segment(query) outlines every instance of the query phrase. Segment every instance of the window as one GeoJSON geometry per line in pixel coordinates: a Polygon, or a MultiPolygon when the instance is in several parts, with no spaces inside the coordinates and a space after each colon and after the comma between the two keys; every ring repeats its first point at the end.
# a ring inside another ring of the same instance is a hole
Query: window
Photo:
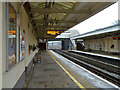
{"type": "Polygon", "coordinates": [[[105,42],[103,42],[103,48],[105,48],[105,42]]]}
{"type": "Polygon", "coordinates": [[[86,44],[86,48],[88,48],[87,43],[86,44]]]}
{"type": "Polygon", "coordinates": [[[99,44],[97,44],[97,50],[99,48],[99,44]]]}
{"type": "Polygon", "coordinates": [[[111,49],[114,49],[114,44],[112,44],[111,47],[111,49]]]}
{"type": "Polygon", "coordinates": [[[96,48],[96,44],[94,44],[94,48],[96,48]]]}
{"type": "Polygon", "coordinates": [[[90,48],[90,44],[88,44],[88,48],[90,48]]]}

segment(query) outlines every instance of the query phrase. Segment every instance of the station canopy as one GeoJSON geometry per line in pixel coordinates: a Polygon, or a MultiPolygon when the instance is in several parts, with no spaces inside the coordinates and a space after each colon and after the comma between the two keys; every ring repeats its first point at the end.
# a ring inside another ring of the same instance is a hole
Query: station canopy
{"type": "MultiPolygon", "coordinates": [[[[30,18],[31,23],[32,22],[34,29],[36,33],[36,37],[39,39],[45,39],[43,38],[50,39],[57,37],[53,35],[48,35],[46,34],[46,30],[60,30],[61,32],[61,33],[67,30],[81,22],[88,18],[104,9],[114,3],[116,2],[55,2],[55,0],[52,2],[28,2],[24,4],[24,6],[27,11],[30,18]],[[26,9],[30,8],[29,9],[29,10],[26,9]]],[[[90,25],[86,26],[89,27],[89,26],[90,25]]]]}

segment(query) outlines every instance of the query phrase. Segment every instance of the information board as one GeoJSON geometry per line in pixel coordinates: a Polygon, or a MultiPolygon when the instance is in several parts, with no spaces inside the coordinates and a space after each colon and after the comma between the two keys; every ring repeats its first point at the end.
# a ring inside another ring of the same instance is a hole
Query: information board
{"type": "Polygon", "coordinates": [[[25,55],[25,34],[22,27],[20,25],[19,30],[19,35],[20,33],[19,37],[20,41],[19,39],[20,43],[19,45],[20,47],[20,51],[19,49],[20,53],[20,60],[19,58],[20,61],[24,59],[25,55]]]}
{"type": "Polygon", "coordinates": [[[8,6],[8,14],[9,12],[7,19],[8,17],[8,26],[7,24],[8,28],[8,68],[12,67],[16,62],[16,15],[17,15],[15,10],[13,6],[9,3],[8,6]]]}
{"type": "Polygon", "coordinates": [[[61,34],[60,30],[46,30],[46,35],[50,35],[54,36],[59,35],[61,34]]]}

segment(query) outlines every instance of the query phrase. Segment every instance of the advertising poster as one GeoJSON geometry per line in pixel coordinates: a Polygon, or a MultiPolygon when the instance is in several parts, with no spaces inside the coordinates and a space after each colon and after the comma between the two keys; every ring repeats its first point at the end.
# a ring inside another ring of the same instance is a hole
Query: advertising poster
{"type": "Polygon", "coordinates": [[[20,43],[20,51],[19,49],[20,53],[20,61],[24,59],[25,55],[25,35],[23,31],[23,28],[21,27],[19,27],[20,33],[20,38],[19,36],[20,40],[19,39],[20,43]]]}
{"type": "Polygon", "coordinates": [[[8,17],[8,68],[12,67],[16,62],[16,12],[13,7],[9,4],[8,9],[9,16],[8,17]]]}

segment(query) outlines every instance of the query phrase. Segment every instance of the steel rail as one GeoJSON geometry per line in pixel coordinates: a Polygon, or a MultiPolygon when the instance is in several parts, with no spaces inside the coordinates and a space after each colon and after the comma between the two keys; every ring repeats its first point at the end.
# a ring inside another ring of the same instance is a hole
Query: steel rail
{"type": "Polygon", "coordinates": [[[57,50],[52,50],[63,56],[67,58],[75,63],[76,63],[85,68],[98,75],[117,85],[120,86],[120,74],[119,72],[120,68],[119,70],[120,67],[113,65],[101,62],[102,61],[94,60],[92,57],[92,59],[81,55],[72,53],[67,51],[57,50]]]}

